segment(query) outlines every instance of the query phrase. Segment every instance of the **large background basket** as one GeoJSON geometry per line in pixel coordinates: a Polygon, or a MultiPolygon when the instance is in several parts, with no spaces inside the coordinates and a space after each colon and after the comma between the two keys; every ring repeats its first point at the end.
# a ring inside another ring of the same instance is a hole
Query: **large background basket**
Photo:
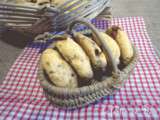
{"type": "MultiPolygon", "coordinates": [[[[55,6],[55,9],[58,9],[59,12],[55,14],[54,12],[52,17],[53,23],[53,31],[61,31],[66,29],[69,24],[73,21],[77,19],[84,18],[88,20],[90,20],[96,17],[103,11],[110,6],[110,1],[112,0],[66,0],[66,1],[63,5],[57,6],[55,6]],[[67,8],[67,3],[71,2],[69,1],[75,1],[77,4],[73,6],[71,6],[72,9],[67,8]],[[76,8],[76,6],[79,6],[79,5],[81,6],[76,8]],[[80,1],[81,2],[76,2],[76,1],[80,1]]],[[[4,0],[0,2],[6,3],[10,3],[15,4],[15,0],[4,0]]],[[[52,7],[54,7],[53,5],[52,7]]],[[[16,12],[15,10],[14,12],[16,12]]],[[[108,14],[107,12],[106,14],[108,14]]]]}
{"type": "Polygon", "coordinates": [[[47,78],[44,73],[44,71],[41,66],[42,65],[39,65],[38,74],[41,86],[44,88],[44,93],[45,91],[46,96],[51,102],[54,106],[57,106],[63,108],[73,108],[82,107],[99,99],[107,95],[111,95],[112,94],[121,88],[127,79],[131,72],[135,66],[138,58],[138,54],[136,49],[135,49],[133,45],[134,53],[134,55],[132,59],[129,64],[124,67],[120,70],[116,65],[111,52],[107,45],[103,44],[105,42],[104,41],[99,34],[99,33],[95,27],[91,24],[83,20],[77,20],[73,22],[72,22],[68,29],[72,34],[72,28],[78,23],[83,24],[90,28],[92,31],[92,33],[96,35],[98,39],[101,44],[105,54],[107,54],[111,62],[111,67],[112,75],[108,77],[104,75],[104,80],[100,82],[93,82],[93,84],[86,86],[82,86],[84,87],[70,89],[66,88],[60,88],[53,85],[49,82],[48,82],[47,78]]]}
{"type": "MultiPolygon", "coordinates": [[[[69,14],[63,14],[62,18],[60,17],[55,17],[55,30],[60,30],[58,29],[62,30],[66,28],[67,28],[68,25],[75,20],[78,19],[84,18],[89,21],[90,20],[96,17],[100,14],[108,7],[110,6],[110,4],[111,0],[83,0],[81,1],[86,3],[85,4],[83,7],[83,11],[81,10],[82,11],[77,10],[73,10],[73,13],[69,14]],[[65,22],[64,22],[63,26],[59,26],[59,24],[60,20],[64,20],[65,22]],[[69,18],[66,22],[65,20],[65,18],[69,18]],[[86,2],[87,1],[89,2],[86,2]]],[[[66,13],[68,13],[71,11],[66,11],[66,13]]],[[[62,12],[64,11],[62,10],[61,10],[62,12]]]]}

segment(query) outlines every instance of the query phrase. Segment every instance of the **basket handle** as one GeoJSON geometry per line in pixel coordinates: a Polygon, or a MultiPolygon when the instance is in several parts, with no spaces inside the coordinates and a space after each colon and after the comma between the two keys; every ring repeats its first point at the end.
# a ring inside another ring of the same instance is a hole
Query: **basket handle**
{"type": "Polygon", "coordinates": [[[108,56],[110,61],[111,61],[111,64],[113,69],[113,73],[119,74],[119,70],[116,64],[114,58],[113,60],[113,56],[110,49],[109,48],[105,43],[105,42],[99,33],[99,31],[90,23],[83,19],[79,19],[74,21],[68,26],[68,32],[70,32],[74,33],[73,30],[73,29],[75,25],[80,23],[81,24],[85,25],[91,29],[91,30],[95,35],[101,44],[102,45],[102,49],[104,50],[105,55],[107,55],[108,56]]]}

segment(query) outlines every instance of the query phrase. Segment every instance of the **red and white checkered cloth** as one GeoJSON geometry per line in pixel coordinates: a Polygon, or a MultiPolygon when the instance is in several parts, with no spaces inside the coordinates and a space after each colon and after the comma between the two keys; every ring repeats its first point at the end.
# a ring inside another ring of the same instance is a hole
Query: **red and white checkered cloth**
{"type": "Polygon", "coordinates": [[[0,120],[8,120],[12,119],[17,120],[21,119],[24,120],[46,120],[50,119],[51,120],[55,119],[64,120],[83,120],[87,119],[92,120],[103,119],[101,120],[112,119],[124,119],[128,120],[143,119],[160,119],[160,59],[157,55],[153,47],[149,37],[147,33],[144,21],[142,17],[127,17],[123,18],[114,18],[111,23],[107,24],[107,22],[102,20],[94,20],[93,22],[97,27],[101,29],[105,29],[109,25],[113,24],[122,26],[124,30],[128,33],[130,39],[138,49],[140,53],[140,59],[136,67],[123,88],[113,96],[107,96],[96,102],[83,108],[72,110],[65,110],[53,107],[45,97],[42,89],[37,78],[37,65],[40,55],[40,51],[46,47],[46,44],[42,43],[30,43],[24,50],[15,62],[8,73],[3,83],[0,87],[0,120]]]}

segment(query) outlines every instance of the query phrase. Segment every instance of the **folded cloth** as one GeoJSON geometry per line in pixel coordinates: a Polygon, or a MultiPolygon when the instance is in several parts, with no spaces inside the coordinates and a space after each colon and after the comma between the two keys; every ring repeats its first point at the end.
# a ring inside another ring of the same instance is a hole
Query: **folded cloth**
{"type": "Polygon", "coordinates": [[[119,25],[127,32],[130,39],[134,44],[139,51],[140,57],[139,61],[131,76],[125,84],[115,95],[111,96],[107,96],[85,107],[72,110],[65,110],[57,108],[51,105],[49,101],[46,99],[42,88],[37,77],[37,66],[41,51],[46,48],[51,41],[44,43],[37,43],[31,42],[24,50],[12,66],[7,75],[3,83],[0,87],[0,120],[7,120],[14,119],[16,120],[21,119],[23,120],[28,119],[39,120],[58,119],[62,120],[69,119],[77,120],[94,119],[94,120],[101,119],[127,119],[125,120],[134,119],[159,119],[160,115],[160,59],[157,55],[153,47],[149,37],[147,33],[144,21],[142,17],[127,17],[123,18],[113,18],[113,20],[108,23],[104,20],[95,20],[91,21],[96,25],[96,27],[103,30],[108,26],[115,25],[119,25]]]}

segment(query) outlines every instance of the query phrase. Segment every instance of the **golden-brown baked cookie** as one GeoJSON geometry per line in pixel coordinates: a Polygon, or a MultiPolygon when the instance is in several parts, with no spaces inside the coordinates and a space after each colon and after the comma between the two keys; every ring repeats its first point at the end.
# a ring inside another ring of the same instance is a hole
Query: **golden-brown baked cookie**
{"type": "MultiPolygon", "coordinates": [[[[105,33],[103,32],[101,32],[99,33],[104,40],[106,45],[108,46],[113,56],[113,58],[118,66],[119,62],[120,64],[120,49],[118,45],[115,40],[105,33]]],[[[101,44],[93,34],[93,38],[100,46],[101,44]]],[[[108,63],[109,61],[109,60],[107,56],[106,56],[108,63]]]]}
{"type": "Polygon", "coordinates": [[[105,68],[107,64],[107,62],[106,58],[104,54],[100,48],[96,43],[95,41],[94,41],[90,38],[80,33],[76,33],[74,36],[76,41],[77,41],[84,50],[90,59],[91,62],[93,67],[96,68],[105,68]]]}
{"type": "Polygon", "coordinates": [[[57,51],[52,49],[47,49],[42,53],[41,58],[41,63],[42,67],[46,72],[53,84],[54,83],[56,86],[61,87],[74,88],[78,86],[78,82],[76,73],[73,70],[68,63],[64,60],[63,59],[57,51]]]}
{"type": "Polygon", "coordinates": [[[93,77],[93,73],[90,62],[88,57],[84,51],[81,47],[80,45],[79,45],[73,40],[69,37],[67,39],[63,40],[58,40],[55,44],[55,45],[58,50],[69,64],[72,65],[72,66],[80,77],[83,78],[91,78],[93,77]]]}
{"type": "Polygon", "coordinates": [[[112,37],[117,42],[119,46],[121,51],[121,55],[122,61],[124,64],[128,64],[132,58],[134,53],[133,50],[133,48],[131,42],[128,38],[127,33],[120,28],[121,27],[116,26],[112,26],[111,28],[106,31],[106,33],[112,37]]]}

